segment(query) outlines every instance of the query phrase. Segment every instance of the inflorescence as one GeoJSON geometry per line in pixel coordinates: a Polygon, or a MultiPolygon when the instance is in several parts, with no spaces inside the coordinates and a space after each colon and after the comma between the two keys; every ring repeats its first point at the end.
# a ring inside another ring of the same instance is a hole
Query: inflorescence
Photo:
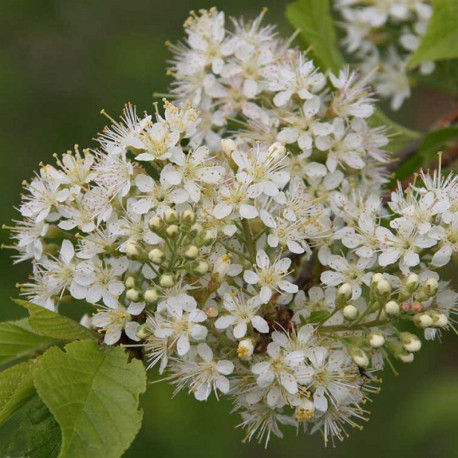
{"type": "Polygon", "coordinates": [[[267,441],[272,433],[280,437],[283,424],[309,432],[322,431],[325,442],[344,439],[348,427],[357,427],[367,418],[366,399],[379,390],[375,371],[394,361],[410,362],[421,347],[420,333],[431,340],[450,327],[458,296],[437,273],[458,249],[458,177],[443,177],[440,171],[422,174],[404,191],[400,186],[384,204],[381,196],[385,193],[388,132],[371,126],[375,98],[362,79],[345,68],[337,74],[321,72],[306,54],[277,36],[273,26],[261,26],[262,15],[250,23],[234,19],[232,31],[226,31],[224,14],[213,9],[193,14],[185,24],[186,41],[172,47],[175,104],[164,100],[164,114],[140,115],[128,104],[122,117],[98,136],[99,148],[67,152],[53,165],[44,165],[26,187],[19,210],[23,218],[11,229],[18,261],[30,260],[34,266],[30,282],[21,285],[22,294],[34,303],[58,312],[62,302],[87,301],[95,310],[81,322],[100,331],[106,344],[141,345],[150,368],[155,367],[178,390],[187,389],[198,401],[227,394],[232,400],[248,436],[267,441]]]}

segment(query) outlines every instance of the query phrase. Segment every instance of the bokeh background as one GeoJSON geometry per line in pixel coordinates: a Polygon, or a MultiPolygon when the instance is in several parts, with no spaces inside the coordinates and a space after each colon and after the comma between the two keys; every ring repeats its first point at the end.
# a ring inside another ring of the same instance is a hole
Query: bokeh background
{"type": "MultiPolygon", "coordinates": [[[[137,105],[140,111],[152,109],[153,92],[166,92],[169,81],[165,74],[166,60],[170,57],[164,44],[165,40],[176,41],[182,36],[182,24],[190,10],[217,6],[230,15],[252,17],[264,6],[268,7],[267,21],[278,23],[280,31],[286,35],[292,32],[284,17],[285,0],[233,0],[227,1],[179,0],[0,0],[0,176],[1,222],[7,223],[17,216],[13,206],[18,205],[22,179],[29,179],[39,162],[52,160],[50,155],[71,149],[75,143],[85,147],[94,145],[93,138],[105,125],[106,119],[98,113],[103,108],[114,117],[120,112],[125,102],[129,101],[137,105]]],[[[267,450],[256,444],[242,444],[243,433],[236,428],[240,418],[229,414],[231,406],[225,402],[199,403],[183,392],[171,401],[172,389],[165,384],[154,384],[143,397],[144,425],[126,457],[146,458],[211,457],[344,457],[452,457],[458,455],[458,405],[457,336],[450,332],[441,343],[428,343],[410,366],[399,366],[401,375],[397,377],[386,370],[382,392],[368,407],[373,417],[364,427],[364,431],[351,431],[351,438],[336,448],[324,449],[320,435],[309,437],[289,432],[283,440],[273,439],[267,450]]],[[[417,89],[416,95],[396,117],[407,126],[424,128],[449,110],[447,98],[439,93],[417,89]]],[[[30,270],[28,265],[11,266],[10,251],[0,250],[0,320],[22,317],[24,313],[8,299],[16,295],[15,282],[25,279],[30,270]]],[[[14,420],[0,430],[0,445],[4,444],[15,425],[14,420]]],[[[1,231],[0,243],[8,243],[8,231],[1,231]]]]}

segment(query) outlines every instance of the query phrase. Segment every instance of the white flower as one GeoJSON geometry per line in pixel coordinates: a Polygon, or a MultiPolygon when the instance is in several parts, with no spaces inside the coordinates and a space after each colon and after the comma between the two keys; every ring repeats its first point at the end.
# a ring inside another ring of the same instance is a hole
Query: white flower
{"type": "Polygon", "coordinates": [[[229,294],[224,294],[223,306],[229,314],[221,316],[215,321],[215,327],[218,329],[226,329],[231,326],[233,326],[233,334],[236,339],[241,339],[247,334],[247,324],[250,322],[254,329],[261,333],[265,333],[269,332],[269,328],[268,324],[264,318],[257,314],[261,306],[261,304],[257,297],[246,299],[242,295],[236,296],[229,294]]]}
{"type": "Polygon", "coordinates": [[[194,298],[191,296],[183,294],[175,297],[171,297],[158,305],[158,313],[163,310],[167,312],[166,319],[157,313],[156,318],[158,324],[155,330],[155,336],[159,338],[171,338],[171,346],[176,343],[176,347],[178,355],[182,356],[188,353],[190,349],[190,339],[197,341],[205,340],[208,332],[207,328],[199,323],[204,322],[207,318],[205,313],[197,308],[197,304],[194,298]]]}
{"type": "Polygon", "coordinates": [[[92,318],[92,325],[104,331],[104,342],[108,345],[113,345],[121,339],[122,330],[132,341],[139,341],[141,340],[135,335],[139,327],[139,323],[135,321],[132,321],[132,315],[138,315],[144,309],[144,304],[139,305],[133,305],[127,308],[120,305],[115,309],[103,309],[97,313],[92,318]]]}
{"type": "Polygon", "coordinates": [[[299,52],[291,51],[286,57],[286,62],[267,67],[264,73],[268,82],[267,89],[276,93],[273,99],[274,104],[279,107],[286,105],[292,96],[296,94],[302,99],[305,100],[312,98],[313,94],[321,90],[325,84],[325,78],[323,74],[317,70],[311,60],[305,60],[303,54],[299,52]]]}
{"type": "Polygon", "coordinates": [[[225,173],[224,167],[218,166],[207,166],[206,163],[212,159],[209,156],[209,148],[202,146],[186,155],[183,162],[176,165],[168,164],[164,167],[161,173],[161,180],[168,187],[174,186],[170,199],[176,203],[181,203],[187,200],[194,202],[199,202],[201,195],[201,190],[203,185],[215,185],[221,181],[225,173]]]}
{"type": "Polygon", "coordinates": [[[286,394],[294,395],[298,393],[301,385],[309,384],[313,371],[304,364],[304,352],[299,350],[293,351],[289,351],[285,349],[285,340],[280,332],[274,332],[272,335],[273,342],[268,345],[267,352],[269,359],[258,363],[254,364],[251,369],[256,378],[257,384],[262,388],[270,387],[266,401],[268,405],[273,406],[277,404],[279,398],[286,394]]]}
{"type": "Polygon", "coordinates": [[[328,258],[328,266],[334,270],[327,270],[321,274],[321,281],[328,286],[338,286],[344,283],[350,284],[352,288],[352,300],[358,299],[361,295],[362,291],[361,284],[369,281],[366,269],[372,264],[372,260],[369,258],[361,258],[349,260],[341,256],[333,255],[328,258]]]}
{"type": "Polygon", "coordinates": [[[171,377],[177,385],[177,391],[183,389],[186,385],[197,400],[202,401],[207,400],[212,391],[212,389],[218,398],[217,390],[224,394],[228,393],[230,389],[230,384],[229,380],[226,376],[230,375],[234,370],[234,364],[228,360],[215,360],[213,352],[209,346],[205,343],[201,343],[196,346],[197,354],[193,360],[175,361],[171,368],[175,375],[171,377]]]}
{"type": "Polygon", "coordinates": [[[291,260],[288,258],[277,259],[272,265],[268,256],[264,250],[258,250],[256,257],[256,266],[254,266],[254,271],[250,270],[246,270],[243,277],[246,282],[252,285],[256,285],[260,288],[259,297],[263,303],[267,303],[271,298],[275,290],[278,292],[295,293],[298,291],[298,287],[290,282],[284,279],[289,273],[289,269],[291,265],[291,260]]]}
{"type": "Polygon", "coordinates": [[[378,259],[379,265],[383,267],[394,263],[400,259],[403,264],[408,267],[413,267],[419,264],[420,260],[418,252],[424,248],[429,248],[435,245],[437,241],[425,235],[419,235],[415,223],[408,220],[403,220],[396,222],[399,224],[391,224],[397,229],[396,234],[384,227],[378,227],[376,230],[376,235],[381,245],[381,253],[378,259]]]}

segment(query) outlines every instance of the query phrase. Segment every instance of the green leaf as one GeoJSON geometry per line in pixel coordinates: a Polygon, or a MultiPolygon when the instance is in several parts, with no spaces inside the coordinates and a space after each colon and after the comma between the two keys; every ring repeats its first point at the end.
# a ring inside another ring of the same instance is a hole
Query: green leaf
{"type": "Polygon", "coordinates": [[[42,307],[26,301],[17,299],[13,299],[15,303],[27,309],[30,314],[29,322],[34,330],[42,335],[65,341],[81,340],[88,339],[97,339],[98,335],[89,329],[82,326],[75,321],[63,315],[53,312],[42,307]]]}
{"type": "Polygon", "coordinates": [[[35,389],[33,383],[33,371],[36,366],[36,362],[30,361],[16,365],[5,370],[0,373],[0,426],[4,423],[35,394],[35,389]]]}
{"type": "Polygon", "coordinates": [[[384,126],[388,127],[388,134],[390,137],[390,141],[386,148],[389,151],[394,154],[401,150],[410,143],[420,137],[420,134],[397,123],[388,118],[381,110],[377,109],[373,116],[370,119],[371,125],[374,127],[384,126]]]}
{"type": "Polygon", "coordinates": [[[337,45],[337,37],[330,9],[330,0],[299,0],[287,6],[286,14],[288,19],[293,26],[300,29],[302,38],[306,45],[310,47],[317,63],[324,69],[329,69],[336,72],[344,65],[344,61],[337,45]]]}
{"type": "Polygon", "coordinates": [[[458,58],[458,0],[434,0],[433,5],[433,14],[430,21],[425,35],[421,41],[420,45],[409,61],[409,68],[413,67],[425,61],[432,60],[438,60],[458,58]]]}
{"type": "Polygon", "coordinates": [[[29,402],[27,410],[25,410],[18,428],[12,438],[6,446],[2,456],[14,457],[41,458],[57,458],[61,445],[61,434],[59,426],[47,407],[36,394],[29,402]]]}
{"type": "Polygon", "coordinates": [[[0,323],[0,364],[2,364],[13,361],[41,349],[45,348],[54,341],[48,337],[37,334],[31,330],[26,321],[21,320],[16,322],[4,322],[0,323]]]}
{"type": "Polygon", "coordinates": [[[395,177],[391,185],[395,185],[397,180],[403,181],[417,172],[422,168],[426,168],[432,164],[437,158],[437,153],[441,151],[442,148],[453,145],[458,140],[458,127],[448,127],[430,132],[424,137],[416,153],[397,167],[395,171],[395,177]]]}
{"type": "Polygon", "coordinates": [[[50,349],[41,357],[38,369],[35,373],[35,386],[41,398],[59,423],[62,433],[62,446],[59,457],[72,458],[91,458],[101,456],[105,458],[118,457],[128,448],[141,427],[142,411],[138,409],[139,395],[146,390],[146,374],[143,364],[136,359],[129,363],[127,354],[120,347],[99,349],[93,341],[80,341],[67,344],[64,352],[56,347],[50,349]]]}

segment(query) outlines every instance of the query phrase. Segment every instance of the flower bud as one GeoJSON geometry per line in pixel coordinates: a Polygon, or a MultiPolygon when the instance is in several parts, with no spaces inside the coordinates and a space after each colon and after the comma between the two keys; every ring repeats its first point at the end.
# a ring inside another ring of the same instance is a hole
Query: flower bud
{"type": "Polygon", "coordinates": [[[172,224],[177,222],[178,220],[178,215],[176,211],[172,209],[167,209],[166,211],[165,209],[164,216],[165,222],[168,224],[172,224]]]}
{"type": "Polygon", "coordinates": [[[205,275],[208,271],[209,270],[209,266],[207,262],[203,261],[197,261],[192,267],[192,273],[199,276],[205,275]]]}
{"type": "Polygon", "coordinates": [[[424,313],[422,314],[418,314],[414,316],[413,320],[416,326],[422,328],[427,328],[433,326],[433,318],[428,314],[424,313]]]}
{"type": "Polygon", "coordinates": [[[145,301],[151,304],[155,303],[159,298],[159,294],[156,288],[150,288],[145,291],[144,296],[145,301]]]}
{"type": "Polygon", "coordinates": [[[403,353],[399,352],[396,356],[398,359],[405,363],[409,363],[413,361],[414,359],[414,353],[404,352],[403,353]]]}
{"type": "Polygon", "coordinates": [[[350,321],[352,321],[356,319],[359,313],[359,310],[353,305],[348,305],[343,308],[343,314],[344,318],[350,321]]]}
{"type": "Polygon", "coordinates": [[[444,327],[448,325],[448,318],[445,314],[435,311],[431,311],[430,315],[433,320],[433,326],[436,327],[444,327]]]}
{"type": "Polygon", "coordinates": [[[369,358],[365,351],[360,348],[355,346],[351,346],[350,348],[349,346],[349,351],[350,355],[353,360],[359,367],[363,367],[364,368],[368,366],[369,364],[369,358]]]}
{"type": "Polygon", "coordinates": [[[174,286],[175,284],[175,278],[173,274],[162,274],[159,281],[161,287],[168,288],[170,288],[174,286]]]}
{"type": "Polygon", "coordinates": [[[157,248],[154,248],[149,252],[148,257],[152,263],[160,265],[163,262],[165,255],[163,251],[157,248]]]}
{"type": "Polygon", "coordinates": [[[189,224],[193,224],[194,223],[196,219],[196,215],[194,211],[190,209],[186,209],[182,214],[182,221],[185,223],[189,224]]]}
{"type": "Polygon", "coordinates": [[[389,296],[391,294],[392,288],[390,282],[384,279],[378,281],[375,286],[375,292],[377,296],[381,298],[385,298],[389,296]]]}
{"type": "Polygon", "coordinates": [[[188,245],[184,250],[183,254],[186,259],[191,260],[198,258],[199,252],[198,248],[194,245],[188,245]]]}
{"type": "Polygon", "coordinates": [[[386,303],[384,307],[385,309],[385,313],[390,317],[395,317],[399,316],[400,312],[400,307],[398,303],[394,301],[390,301],[386,303]]]}
{"type": "Polygon", "coordinates": [[[385,343],[385,339],[384,335],[380,332],[378,331],[374,331],[369,334],[368,339],[369,337],[369,344],[370,344],[372,348],[378,348],[382,347],[385,343]]]}
{"type": "Polygon", "coordinates": [[[142,295],[141,291],[133,288],[126,290],[126,298],[130,301],[135,302],[139,302],[141,299],[142,295]]]}
{"type": "Polygon", "coordinates": [[[206,312],[207,317],[212,319],[217,317],[219,313],[217,308],[215,306],[211,305],[204,309],[205,314],[206,312]]]}
{"type": "Polygon", "coordinates": [[[247,360],[251,359],[252,356],[254,351],[254,344],[252,339],[248,338],[241,340],[238,345],[237,352],[238,357],[243,360],[247,360]]]}
{"type": "Polygon", "coordinates": [[[418,288],[419,283],[419,279],[418,275],[414,273],[410,273],[405,280],[405,286],[408,291],[412,293],[413,292],[418,288]]]}
{"type": "Polygon", "coordinates": [[[126,256],[130,259],[136,260],[140,257],[141,253],[137,242],[133,240],[131,240],[127,242],[126,247],[126,256]]]}
{"type": "Polygon", "coordinates": [[[421,340],[415,335],[411,333],[407,332],[403,332],[401,333],[400,334],[400,339],[403,346],[406,351],[411,352],[415,352],[420,350],[421,348],[421,340]]]}
{"type": "Polygon", "coordinates": [[[230,156],[237,148],[236,143],[231,139],[222,139],[221,141],[221,145],[222,151],[226,154],[230,156]]]}
{"type": "Polygon", "coordinates": [[[167,236],[171,238],[175,238],[178,237],[179,233],[179,229],[177,225],[173,224],[168,227],[167,228],[165,232],[166,232],[167,236]]]}
{"type": "Polygon", "coordinates": [[[149,220],[148,224],[149,228],[154,232],[158,233],[162,230],[164,225],[163,220],[163,219],[158,216],[154,216],[149,220]]]}
{"type": "Polygon", "coordinates": [[[382,273],[376,273],[372,276],[371,281],[371,285],[375,285],[376,284],[380,281],[385,279],[385,278],[382,273]]]}
{"type": "Polygon", "coordinates": [[[295,416],[296,420],[300,422],[309,420],[313,418],[315,414],[314,412],[315,410],[314,403],[310,400],[306,398],[296,407],[296,409],[295,416]]]}
{"type": "Polygon", "coordinates": [[[131,289],[129,288],[134,288],[136,284],[135,278],[131,276],[125,280],[125,284],[126,288],[131,289]]]}
{"type": "Polygon", "coordinates": [[[201,233],[203,230],[203,229],[202,225],[198,223],[194,223],[191,227],[189,233],[190,231],[190,235],[194,235],[194,236],[201,233]]]}
{"type": "Polygon", "coordinates": [[[429,278],[425,283],[423,288],[425,293],[428,297],[429,298],[435,296],[437,293],[439,285],[436,279],[432,278],[429,278]]]}
{"type": "Polygon", "coordinates": [[[352,296],[352,286],[348,283],[344,283],[338,288],[337,293],[336,302],[338,306],[342,306],[345,305],[352,296]]]}
{"type": "Polygon", "coordinates": [[[148,330],[148,328],[147,324],[143,324],[139,326],[136,332],[136,336],[141,340],[145,340],[151,334],[148,330]]]}
{"type": "Polygon", "coordinates": [[[203,233],[202,238],[202,242],[204,246],[208,246],[212,244],[215,239],[216,238],[214,233],[212,231],[208,230],[207,230],[203,233]]]}

